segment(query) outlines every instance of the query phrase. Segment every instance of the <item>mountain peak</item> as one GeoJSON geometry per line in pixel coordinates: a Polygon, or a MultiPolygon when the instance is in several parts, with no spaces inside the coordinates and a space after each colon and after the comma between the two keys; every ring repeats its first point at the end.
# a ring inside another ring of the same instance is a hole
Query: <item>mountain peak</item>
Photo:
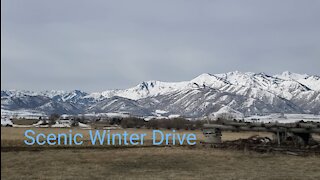
{"type": "Polygon", "coordinates": [[[227,85],[230,85],[230,83],[226,80],[223,78],[219,77],[219,76],[207,73],[205,73],[198,76],[190,81],[191,83],[195,83],[199,86],[206,86],[214,88],[220,88],[227,85]]]}
{"type": "Polygon", "coordinates": [[[285,71],[281,73],[283,74],[281,75],[288,76],[289,76],[293,73],[289,71],[285,71]]]}
{"type": "Polygon", "coordinates": [[[202,74],[201,74],[195,78],[212,78],[210,77],[215,76],[209,73],[204,73],[202,74]]]}
{"type": "Polygon", "coordinates": [[[309,76],[308,74],[301,74],[288,71],[285,71],[280,74],[274,75],[274,77],[275,77],[287,80],[296,80],[305,78],[309,76]]]}
{"type": "Polygon", "coordinates": [[[203,73],[189,81],[176,82],[146,81],[128,89],[112,90],[89,94],[80,90],[66,91],[55,91],[55,90],[39,92],[23,91],[1,91],[1,103],[2,109],[13,112],[18,111],[37,111],[48,114],[55,112],[58,113],[86,113],[129,112],[133,114],[138,114],[143,116],[151,114],[157,110],[161,109],[173,114],[179,114],[183,116],[196,117],[200,117],[210,113],[226,111],[230,112],[251,113],[269,113],[276,112],[299,113],[319,113],[320,81],[316,76],[311,76],[298,74],[286,71],[279,75],[272,76],[265,73],[259,73],[234,71],[222,74],[217,74],[203,73]]]}

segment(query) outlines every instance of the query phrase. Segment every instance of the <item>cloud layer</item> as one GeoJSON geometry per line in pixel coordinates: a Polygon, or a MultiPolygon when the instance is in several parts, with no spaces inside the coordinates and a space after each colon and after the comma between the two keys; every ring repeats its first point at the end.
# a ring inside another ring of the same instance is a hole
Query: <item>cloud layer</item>
{"type": "Polygon", "coordinates": [[[107,89],[130,87],[144,80],[155,79],[165,81],[175,81],[188,80],[204,72],[213,73],[218,73],[236,70],[273,73],[277,73],[287,70],[300,73],[319,74],[320,60],[320,1],[297,1],[293,0],[275,1],[211,1],[207,0],[201,1],[172,1],[168,0],[160,1],[104,1],[100,0],[90,1],[70,0],[66,1],[16,0],[3,0],[1,4],[2,21],[1,38],[1,83],[2,89],[28,89],[32,90],[61,89],[67,90],[80,89],[91,91],[99,91],[107,89]]]}

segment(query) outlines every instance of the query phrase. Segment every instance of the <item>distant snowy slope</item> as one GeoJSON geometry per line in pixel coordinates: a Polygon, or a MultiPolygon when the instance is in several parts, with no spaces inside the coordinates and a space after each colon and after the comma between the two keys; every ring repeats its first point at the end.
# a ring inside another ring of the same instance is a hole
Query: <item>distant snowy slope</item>
{"type": "Polygon", "coordinates": [[[169,92],[180,90],[186,88],[189,82],[181,82],[175,83],[156,81],[145,81],[134,87],[128,89],[122,90],[111,90],[105,91],[101,93],[93,93],[92,97],[96,96],[100,97],[109,98],[115,96],[123,97],[135,100],[148,97],[150,96],[154,96],[162,94],[169,92]]]}
{"type": "Polygon", "coordinates": [[[265,74],[266,73],[257,73],[259,74],[249,72],[245,73],[240,73],[242,72],[234,71],[236,72],[231,72],[223,74],[218,74],[216,75],[222,78],[223,78],[231,83],[235,85],[239,85],[244,87],[257,88],[270,92],[287,99],[291,99],[291,98],[299,93],[310,90],[308,87],[296,81],[289,79],[283,79],[265,74]]]}
{"type": "Polygon", "coordinates": [[[174,114],[189,117],[201,117],[211,115],[220,111],[229,111],[238,115],[242,113],[244,115],[276,113],[299,113],[320,114],[320,80],[319,76],[287,72],[277,75],[269,75],[264,73],[242,72],[235,71],[221,74],[211,74],[205,73],[200,75],[189,81],[177,82],[145,81],[131,88],[118,90],[108,90],[101,92],[88,93],[79,90],[69,91],[56,91],[54,90],[39,92],[12,90],[1,90],[1,109],[12,112],[30,112],[35,111],[47,114],[54,113],[66,114],[89,113],[121,113],[142,116],[148,116],[154,114],[160,110],[165,111],[168,116],[174,114]]]}
{"type": "Polygon", "coordinates": [[[290,72],[288,71],[286,71],[281,74],[276,75],[274,76],[283,79],[290,80],[294,80],[308,87],[313,90],[318,91],[320,91],[320,76],[316,75],[299,74],[290,72]]]}

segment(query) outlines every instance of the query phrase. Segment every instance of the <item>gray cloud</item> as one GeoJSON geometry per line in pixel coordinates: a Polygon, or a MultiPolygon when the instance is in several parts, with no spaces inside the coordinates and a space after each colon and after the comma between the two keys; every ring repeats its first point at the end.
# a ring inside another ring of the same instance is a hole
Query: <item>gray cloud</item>
{"type": "Polygon", "coordinates": [[[1,85],[3,89],[28,89],[33,90],[56,89],[81,89],[89,91],[99,91],[107,89],[130,87],[144,80],[156,79],[166,81],[175,81],[188,80],[204,72],[218,73],[236,70],[243,71],[265,72],[272,74],[287,70],[300,73],[319,74],[320,60],[320,24],[319,1],[300,1],[290,0],[278,1],[274,0],[270,1],[191,1],[184,0],[178,1],[167,0],[163,1],[87,1],[71,0],[67,1],[15,0],[1,0],[2,9],[1,50],[1,85]]]}

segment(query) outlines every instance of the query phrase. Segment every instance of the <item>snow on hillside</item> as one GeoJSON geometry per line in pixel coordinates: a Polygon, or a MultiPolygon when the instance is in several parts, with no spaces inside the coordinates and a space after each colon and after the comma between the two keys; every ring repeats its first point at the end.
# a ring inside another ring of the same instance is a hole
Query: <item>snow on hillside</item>
{"type": "Polygon", "coordinates": [[[218,117],[225,113],[229,114],[233,116],[238,119],[240,119],[244,118],[244,117],[243,113],[240,112],[235,110],[228,106],[225,106],[223,107],[216,112],[214,114],[215,117],[218,117]]]}
{"type": "Polygon", "coordinates": [[[235,72],[231,72],[223,74],[217,74],[217,76],[223,78],[233,84],[245,87],[256,88],[268,91],[279,96],[287,99],[291,99],[294,96],[301,92],[311,90],[302,84],[298,82],[287,79],[283,79],[276,77],[270,76],[264,73],[255,73],[249,72],[243,73],[236,71],[235,72]]]}
{"type": "Polygon", "coordinates": [[[13,126],[13,123],[9,118],[5,117],[1,117],[1,126],[13,126]]]}
{"type": "Polygon", "coordinates": [[[93,92],[92,97],[100,97],[109,98],[115,96],[125,97],[126,98],[135,100],[151,96],[157,96],[155,95],[166,94],[164,93],[180,90],[186,88],[188,84],[188,82],[181,82],[173,83],[169,82],[153,81],[146,81],[134,87],[128,89],[122,90],[108,90],[101,93],[94,93],[93,92]]]}
{"type": "Polygon", "coordinates": [[[226,79],[218,77],[218,76],[206,73],[205,74],[201,74],[201,75],[191,80],[189,84],[194,84],[198,86],[199,88],[203,87],[201,88],[209,87],[217,89],[223,88],[222,87],[230,85],[230,84],[226,79]]]}
{"type": "Polygon", "coordinates": [[[98,98],[109,98],[115,96],[125,97],[126,98],[136,100],[148,97],[155,96],[182,90],[196,88],[205,88],[207,87],[217,89],[235,88],[240,89],[244,87],[257,88],[271,92],[284,98],[289,99],[301,92],[310,90],[320,90],[320,78],[316,76],[303,75],[297,74],[292,74],[292,76],[287,76],[288,72],[283,72],[284,76],[277,75],[271,76],[264,73],[260,73],[246,72],[244,73],[237,71],[220,74],[212,74],[204,73],[189,81],[177,82],[146,81],[132,88],[121,90],[108,90],[101,93],[93,93],[88,96],[100,99],[98,98]]]}
{"type": "Polygon", "coordinates": [[[300,74],[288,72],[284,72],[278,75],[269,75],[264,73],[242,72],[235,71],[221,74],[211,74],[205,73],[200,75],[189,81],[177,82],[145,81],[131,88],[118,90],[108,90],[101,92],[88,93],[79,90],[69,91],[58,91],[54,90],[39,92],[12,90],[1,90],[1,113],[12,116],[44,116],[55,112],[59,113],[76,114],[90,114],[117,113],[129,115],[150,116],[162,117],[174,114],[186,117],[206,116],[218,112],[227,112],[234,113],[238,116],[255,114],[286,113],[307,113],[320,114],[320,77],[315,75],[300,74]]]}
{"type": "Polygon", "coordinates": [[[294,123],[303,120],[303,121],[307,121],[320,122],[320,115],[306,114],[282,114],[277,113],[273,114],[262,116],[255,115],[255,116],[246,117],[244,120],[248,122],[253,122],[251,121],[258,122],[268,123],[270,122],[289,123],[294,123]]]}
{"type": "Polygon", "coordinates": [[[316,91],[320,91],[320,77],[318,75],[314,75],[300,74],[294,73],[287,71],[286,71],[281,74],[276,75],[274,76],[283,79],[296,81],[306,86],[311,89],[316,91]]]}
{"type": "Polygon", "coordinates": [[[1,116],[9,117],[24,118],[29,119],[27,118],[32,119],[42,117],[46,117],[48,116],[44,113],[40,111],[32,110],[17,110],[13,111],[9,110],[1,109],[1,116]]]}

